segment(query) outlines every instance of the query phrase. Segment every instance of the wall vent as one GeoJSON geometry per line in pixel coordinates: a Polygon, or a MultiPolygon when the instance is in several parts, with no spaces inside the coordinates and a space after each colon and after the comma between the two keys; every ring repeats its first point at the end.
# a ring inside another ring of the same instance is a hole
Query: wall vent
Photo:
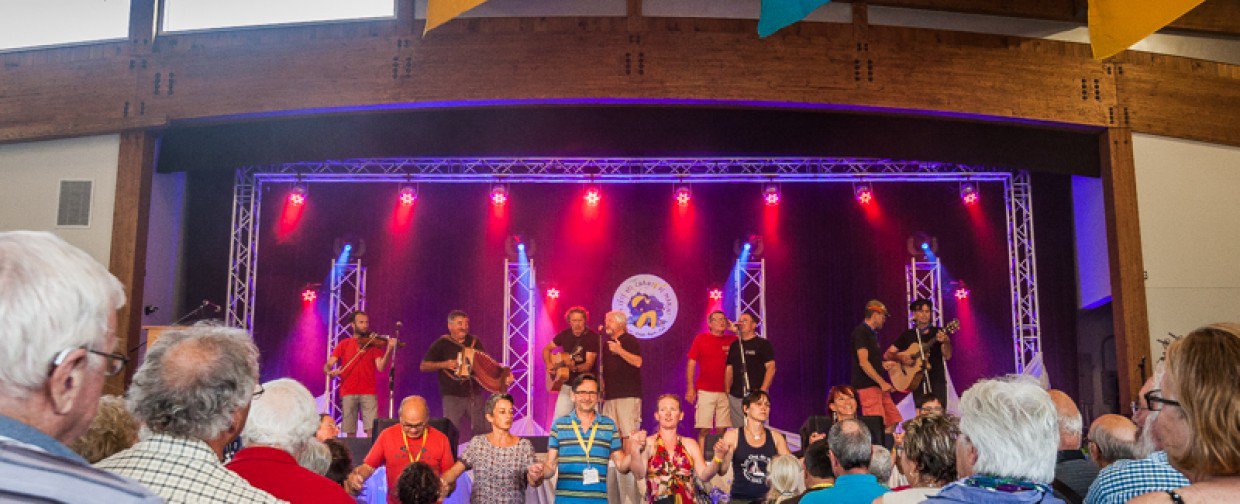
{"type": "Polygon", "coordinates": [[[90,227],[91,205],[93,193],[93,180],[60,180],[57,218],[57,227],[90,227]]]}

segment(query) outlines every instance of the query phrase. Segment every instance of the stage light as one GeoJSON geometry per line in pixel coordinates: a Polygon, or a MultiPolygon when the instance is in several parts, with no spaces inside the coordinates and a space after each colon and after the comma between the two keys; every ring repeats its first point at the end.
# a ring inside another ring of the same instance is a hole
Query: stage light
{"type": "Polygon", "coordinates": [[[560,291],[556,288],[551,288],[546,291],[546,296],[551,299],[558,299],[560,296],[560,291]]]}
{"type": "Polygon", "coordinates": [[[518,251],[522,253],[526,252],[525,251],[525,244],[523,243],[518,243],[517,246],[518,251]]]}
{"type": "Polygon", "coordinates": [[[873,191],[872,186],[868,183],[856,183],[854,186],[854,195],[858,202],[864,205],[870,204],[873,200],[873,191]]]}
{"type": "Polygon", "coordinates": [[[774,184],[768,184],[763,191],[763,201],[768,206],[774,206],[778,205],[781,199],[781,191],[778,185],[774,184]]]}
{"type": "Polygon", "coordinates": [[[682,206],[687,206],[691,199],[691,191],[688,185],[679,185],[675,191],[675,199],[678,205],[682,206]]]}
{"type": "Polygon", "coordinates": [[[307,197],[308,190],[306,185],[298,183],[294,185],[288,196],[288,202],[295,206],[300,206],[305,204],[307,197]]]}
{"type": "Polygon", "coordinates": [[[399,191],[399,200],[400,204],[407,207],[413,205],[417,198],[417,194],[416,189],[412,186],[402,186],[399,191]]]}
{"type": "Polygon", "coordinates": [[[317,299],[317,294],[315,290],[311,289],[306,289],[302,291],[301,295],[302,301],[308,303],[313,302],[317,299]]]}
{"type": "Polygon", "coordinates": [[[966,300],[969,296],[970,291],[966,288],[961,287],[955,290],[954,294],[957,300],[966,300]]]}
{"type": "Polygon", "coordinates": [[[501,205],[505,204],[508,198],[508,188],[502,184],[493,184],[490,193],[490,200],[495,205],[501,205]]]}
{"type": "Polygon", "coordinates": [[[709,299],[714,300],[722,300],[723,294],[720,289],[714,288],[716,289],[710,289],[708,293],[709,299]]]}
{"type": "Polygon", "coordinates": [[[591,206],[594,206],[598,204],[601,198],[601,192],[597,186],[592,185],[587,188],[585,193],[584,198],[587,204],[591,206]]]}
{"type": "Polygon", "coordinates": [[[743,245],[743,252],[748,253],[752,248],[752,244],[749,242],[745,242],[743,245]]]}
{"type": "Polygon", "coordinates": [[[959,193],[962,200],[966,205],[973,205],[977,204],[980,198],[980,193],[977,185],[972,182],[961,182],[959,193]]]}

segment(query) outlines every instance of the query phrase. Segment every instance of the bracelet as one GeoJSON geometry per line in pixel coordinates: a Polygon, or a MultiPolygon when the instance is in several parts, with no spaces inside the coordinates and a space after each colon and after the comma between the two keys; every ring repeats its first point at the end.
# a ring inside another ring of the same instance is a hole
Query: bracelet
{"type": "Polygon", "coordinates": [[[716,456],[711,461],[717,465],[722,463],[722,459],[716,456]]]}

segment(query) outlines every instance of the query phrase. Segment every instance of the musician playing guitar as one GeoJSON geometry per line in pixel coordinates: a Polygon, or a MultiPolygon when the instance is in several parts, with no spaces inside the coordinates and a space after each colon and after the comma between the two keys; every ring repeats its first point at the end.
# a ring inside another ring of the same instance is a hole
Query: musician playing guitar
{"type": "Polygon", "coordinates": [[[921,404],[927,396],[932,395],[940,400],[940,404],[947,405],[946,362],[952,358],[952,346],[949,332],[930,324],[933,313],[933,304],[927,299],[919,299],[910,304],[910,311],[913,315],[915,326],[901,334],[884,355],[884,360],[897,362],[903,366],[912,366],[919,358],[923,359],[928,368],[919,379],[914,378],[912,389],[916,404],[921,404]]]}
{"type": "Polygon", "coordinates": [[[490,433],[490,424],[485,418],[483,413],[484,405],[483,388],[467,375],[462,379],[456,372],[461,366],[470,364],[461,358],[464,349],[469,348],[479,351],[484,351],[481,342],[473,335],[469,334],[469,317],[464,311],[454,310],[447,315],[448,334],[441,337],[432,343],[419,366],[420,372],[436,372],[443,405],[443,415],[457,427],[462,439],[471,439],[475,435],[490,433]]]}
{"type": "Polygon", "coordinates": [[[542,350],[543,359],[548,373],[548,392],[559,392],[555,408],[554,418],[565,416],[574,408],[571,388],[567,384],[581,374],[592,373],[600,350],[600,335],[587,328],[588,312],[583,306],[572,306],[564,315],[570,327],[557,334],[542,350]],[[553,354],[553,350],[558,347],[560,351],[553,354]]]}
{"type": "Polygon", "coordinates": [[[323,367],[323,372],[333,378],[337,377],[341,379],[339,391],[341,397],[342,419],[341,426],[347,437],[352,437],[356,434],[359,409],[363,423],[363,432],[368,436],[377,414],[376,385],[376,373],[386,368],[398,343],[395,339],[381,338],[370,331],[369,318],[365,312],[355,311],[350,316],[351,331],[355,337],[340,341],[323,367]]]}

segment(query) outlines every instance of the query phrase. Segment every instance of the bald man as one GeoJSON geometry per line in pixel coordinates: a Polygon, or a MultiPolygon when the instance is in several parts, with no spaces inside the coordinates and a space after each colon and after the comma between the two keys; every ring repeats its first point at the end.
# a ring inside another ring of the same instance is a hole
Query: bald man
{"type": "Polygon", "coordinates": [[[1099,468],[1104,468],[1119,460],[1144,458],[1145,454],[1140,452],[1137,445],[1138,429],[1135,423],[1125,416],[1114,414],[1107,414],[1099,417],[1091,424],[1088,435],[1090,457],[1099,468]]]}
{"type": "Polygon", "coordinates": [[[1064,392],[1052,389],[1048,391],[1057,411],[1059,436],[1059,443],[1055,469],[1055,477],[1052,484],[1056,494],[1071,504],[1078,504],[1083,502],[1091,484],[1097,476],[1099,470],[1097,466],[1088,460],[1081,450],[1083,422],[1080,412],[1073,400],[1064,392]]]}
{"type": "Polygon", "coordinates": [[[391,504],[400,504],[395,486],[404,468],[414,462],[424,462],[434,469],[437,475],[441,475],[455,463],[447,436],[428,425],[429,411],[426,402],[422,397],[414,395],[402,399],[399,410],[400,423],[382,430],[361,465],[354,469],[345,482],[346,490],[355,496],[359,493],[364,483],[381,464],[386,468],[387,502],[391,504]]]}

